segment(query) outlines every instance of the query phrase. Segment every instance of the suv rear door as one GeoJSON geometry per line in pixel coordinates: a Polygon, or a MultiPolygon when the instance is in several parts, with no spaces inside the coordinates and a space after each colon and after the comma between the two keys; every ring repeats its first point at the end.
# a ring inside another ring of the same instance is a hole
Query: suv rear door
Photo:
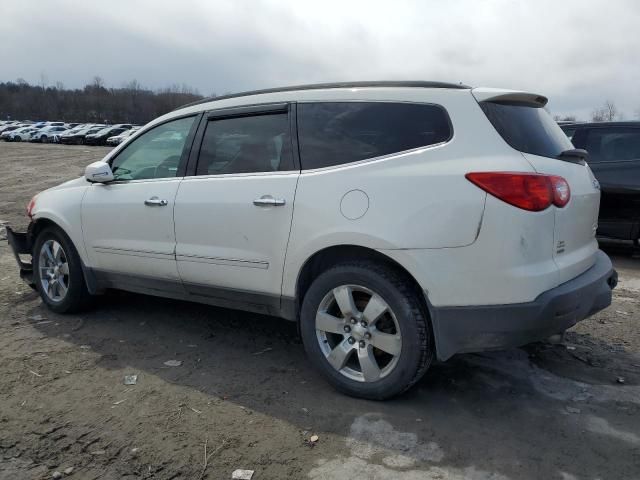
{"type": "Polygon", "coordinates": [[[215,304],[231,306],[238,302],[256,311],[277,314],[279,310],[283,267],[291,225],[295,193],[299,174],[293,112],[289,104],[283,104],[227,109],[211,112],[199,128],[190,165],[195,175],[186,177],[180,185],[175,206],[176,256],[179,274],[188,293],[215,304]]]}
{"type": "Polygon", "coordinates": [[[474,93],[483,110],[495,128],[509,145],[520,152],[538,173],[562,176],[568,183],[571,190],[571,198],[568,204],[562,208],[550,207],[555,209],[554,245],[550,246],[554,260],[559,269],[559,283],[563,283],[584,272],[593,265],[598,247],[595,237],[600,199],[600,192],[598,184],[586,162],[564,160],[558,158],[562,152],[575,148],[565,134],[545,110],[546,98],[537,95],[515,92],[501,95],[475,88],[474,93]]]}

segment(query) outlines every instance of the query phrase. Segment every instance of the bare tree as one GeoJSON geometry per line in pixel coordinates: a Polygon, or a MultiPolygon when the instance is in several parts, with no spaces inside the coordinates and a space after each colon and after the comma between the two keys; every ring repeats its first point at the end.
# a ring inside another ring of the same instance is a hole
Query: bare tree
{"type": "Polygon", "coordinates": [[[124,85],[124,89],[129,90],[133,92],[137,92],[138,91],[143,90],[143,88],[139,82],[135,79],[134,79],[129,82],[128,82],[124,85]]]}
{"type": "Polygon", "coordinates": [[[622,118],[622,114],[619,111],[614,102],[607,100],[602,107],[595,109],[592,113],[592,121],[613,121],[622,118]]]}
{"type": "Polygon", "coordinates": [[[96,76],[93,77],[92,82],[92,87],[96,88],[94,89],[99,89],[104,88],[104,81],[102,78],[102,77],[96,75],[96,76]]]}
{"type": "Polygon", "coordinates": [[[606,113],[606,117],[608,121],[612,121],[619,117],[621,115],[620,114],[615,104],[611,101],[607,100],[604,107],[606,113]]]}
{"type": "Polygon", "coordinates": [[[40,73],[39,82],[39,86],[42,88],[43,92],[46,88],[48,83],[48,79],[46,74],[44,73],[46,72],[42,72],[40,73]]]}

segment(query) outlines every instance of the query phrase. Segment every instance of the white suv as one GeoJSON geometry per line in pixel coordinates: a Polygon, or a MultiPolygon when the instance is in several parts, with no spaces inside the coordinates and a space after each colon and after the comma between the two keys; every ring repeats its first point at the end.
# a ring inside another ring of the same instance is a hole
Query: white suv
{"type": "Polygon", "coordinates": [[[38,194],[29,204],[30,227],[27,233],[8,232],[24,277],[30,279],[49,308],[62,313],[83,308],[91,296],[109,287],[271,314],[299,322],[301,335],[310,359],[335,387],[348,394],[376,400],[396,395],[418,381],[434,359],[445,360],[457,353],[517,346],[562,332],[582,319],[609,305],[617,276],[608,257],[599,250],[595,239],[600,193],[598,185],[584,159],[587,152],[576,150],[543,108],[547,99],[537,94],[430,82],[364,82],[275,89],[215,98],[181,108],[151,122],[98,162],[87,167],[85,176],[38,194]],[[19,254],[33,254],[32,265],[20,259],[19,254]]]}

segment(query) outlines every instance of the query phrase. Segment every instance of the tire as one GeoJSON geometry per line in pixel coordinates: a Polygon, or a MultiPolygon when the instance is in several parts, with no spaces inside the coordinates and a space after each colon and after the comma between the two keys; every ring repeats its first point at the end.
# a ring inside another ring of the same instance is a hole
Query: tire
{"type": "Polygon", "coordinates": [[[85,308],[90,304],[91,296],[87,289],[80,258],[72,242],[60,229],[53,227],[47,227],[41,231],[36,239],[33,252],[33,261],[34,281],[38,292],[48,308],[57,313],[71,313],[79,311],[85,308]],[[59,266],[57,270],[52,267],[52,263],[66,264],[66,268],[59,266]],[[57,277],[53,282],[45,276],[48,272],[57,277]],[[52,255],[45,253],[45,245],[49,246],[49,251],[52,255]],[[51,289],[46,288],[43,279],[47,281],[51,289]],[[63,290],[59,285],[61,284],[66,288],[66,292],[62,295],[63,290]],[[59,246],[62,252],[55,248],[55,243],[59,246]]]}
{"type": "Polygon", "coordinates": [[[431,325],[419,292],[401,271],[367,260],[334,266],[318,276],[305,294],[301,307],[300,328],[304,347],[312,363],[337,390],[351,396],[374,400],[382,400],[401,394],[412,386],[424,375],[434,358],[434,351],[431,325]],[[340,297],[342,305],[350,303],[350,308],[344,308],[337,302],[340,297]],[[356,311],[354,315],[344,314],[354,307],[356,311]],[[354,303],[345,302],[344,298],[352,298],[354,303]],[[368,312],[367,307],[370,303],[374,307],[368,312]],[[375,311],[385,312],[376,317],[375,311]]]}
{"type": "Polygon", "coordinates": [[[43,136],[40,137],[41,144],[42,143],[47,143],[48,141],[47,137],[43,135],[43,136]]]}

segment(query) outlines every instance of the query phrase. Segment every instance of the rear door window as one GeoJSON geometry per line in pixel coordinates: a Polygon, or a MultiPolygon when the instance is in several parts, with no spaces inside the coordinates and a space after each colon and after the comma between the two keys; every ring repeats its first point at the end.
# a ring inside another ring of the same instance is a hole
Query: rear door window
{"type": "Polygon", "coordinates": [[[197,168],[197,175],[209,175],[285,171],[294,169],[288,113],[279,113],[215,119],[209,120],[203,136],[197,168]]]}
{"type": "Polygon", "coordinates": [[[525,153],[554,158],[564,151],[575,148],[567,136],[544,108],[518,103],[481,102],[480,106],[494,127],[502,137],[512,148],[525,153]]]}
{"type": "Polygon", "coordinates": [[[608,127],[591,129],[586,132],[585,149],[590,153],[590,163],[594,163],[618,161],[640,159],[640,128],[619,127],[615,128],[609,128],[608,127]]]}
{"type": "Polygon", "coordinates": [[[430,104],[375,102],[320,102],[298,104],[298,131],[302,169],[311,169],[339,165],[382,156],[448,141],[452,135],[452,130],[448,115],[442,107],[430,104]]]}

